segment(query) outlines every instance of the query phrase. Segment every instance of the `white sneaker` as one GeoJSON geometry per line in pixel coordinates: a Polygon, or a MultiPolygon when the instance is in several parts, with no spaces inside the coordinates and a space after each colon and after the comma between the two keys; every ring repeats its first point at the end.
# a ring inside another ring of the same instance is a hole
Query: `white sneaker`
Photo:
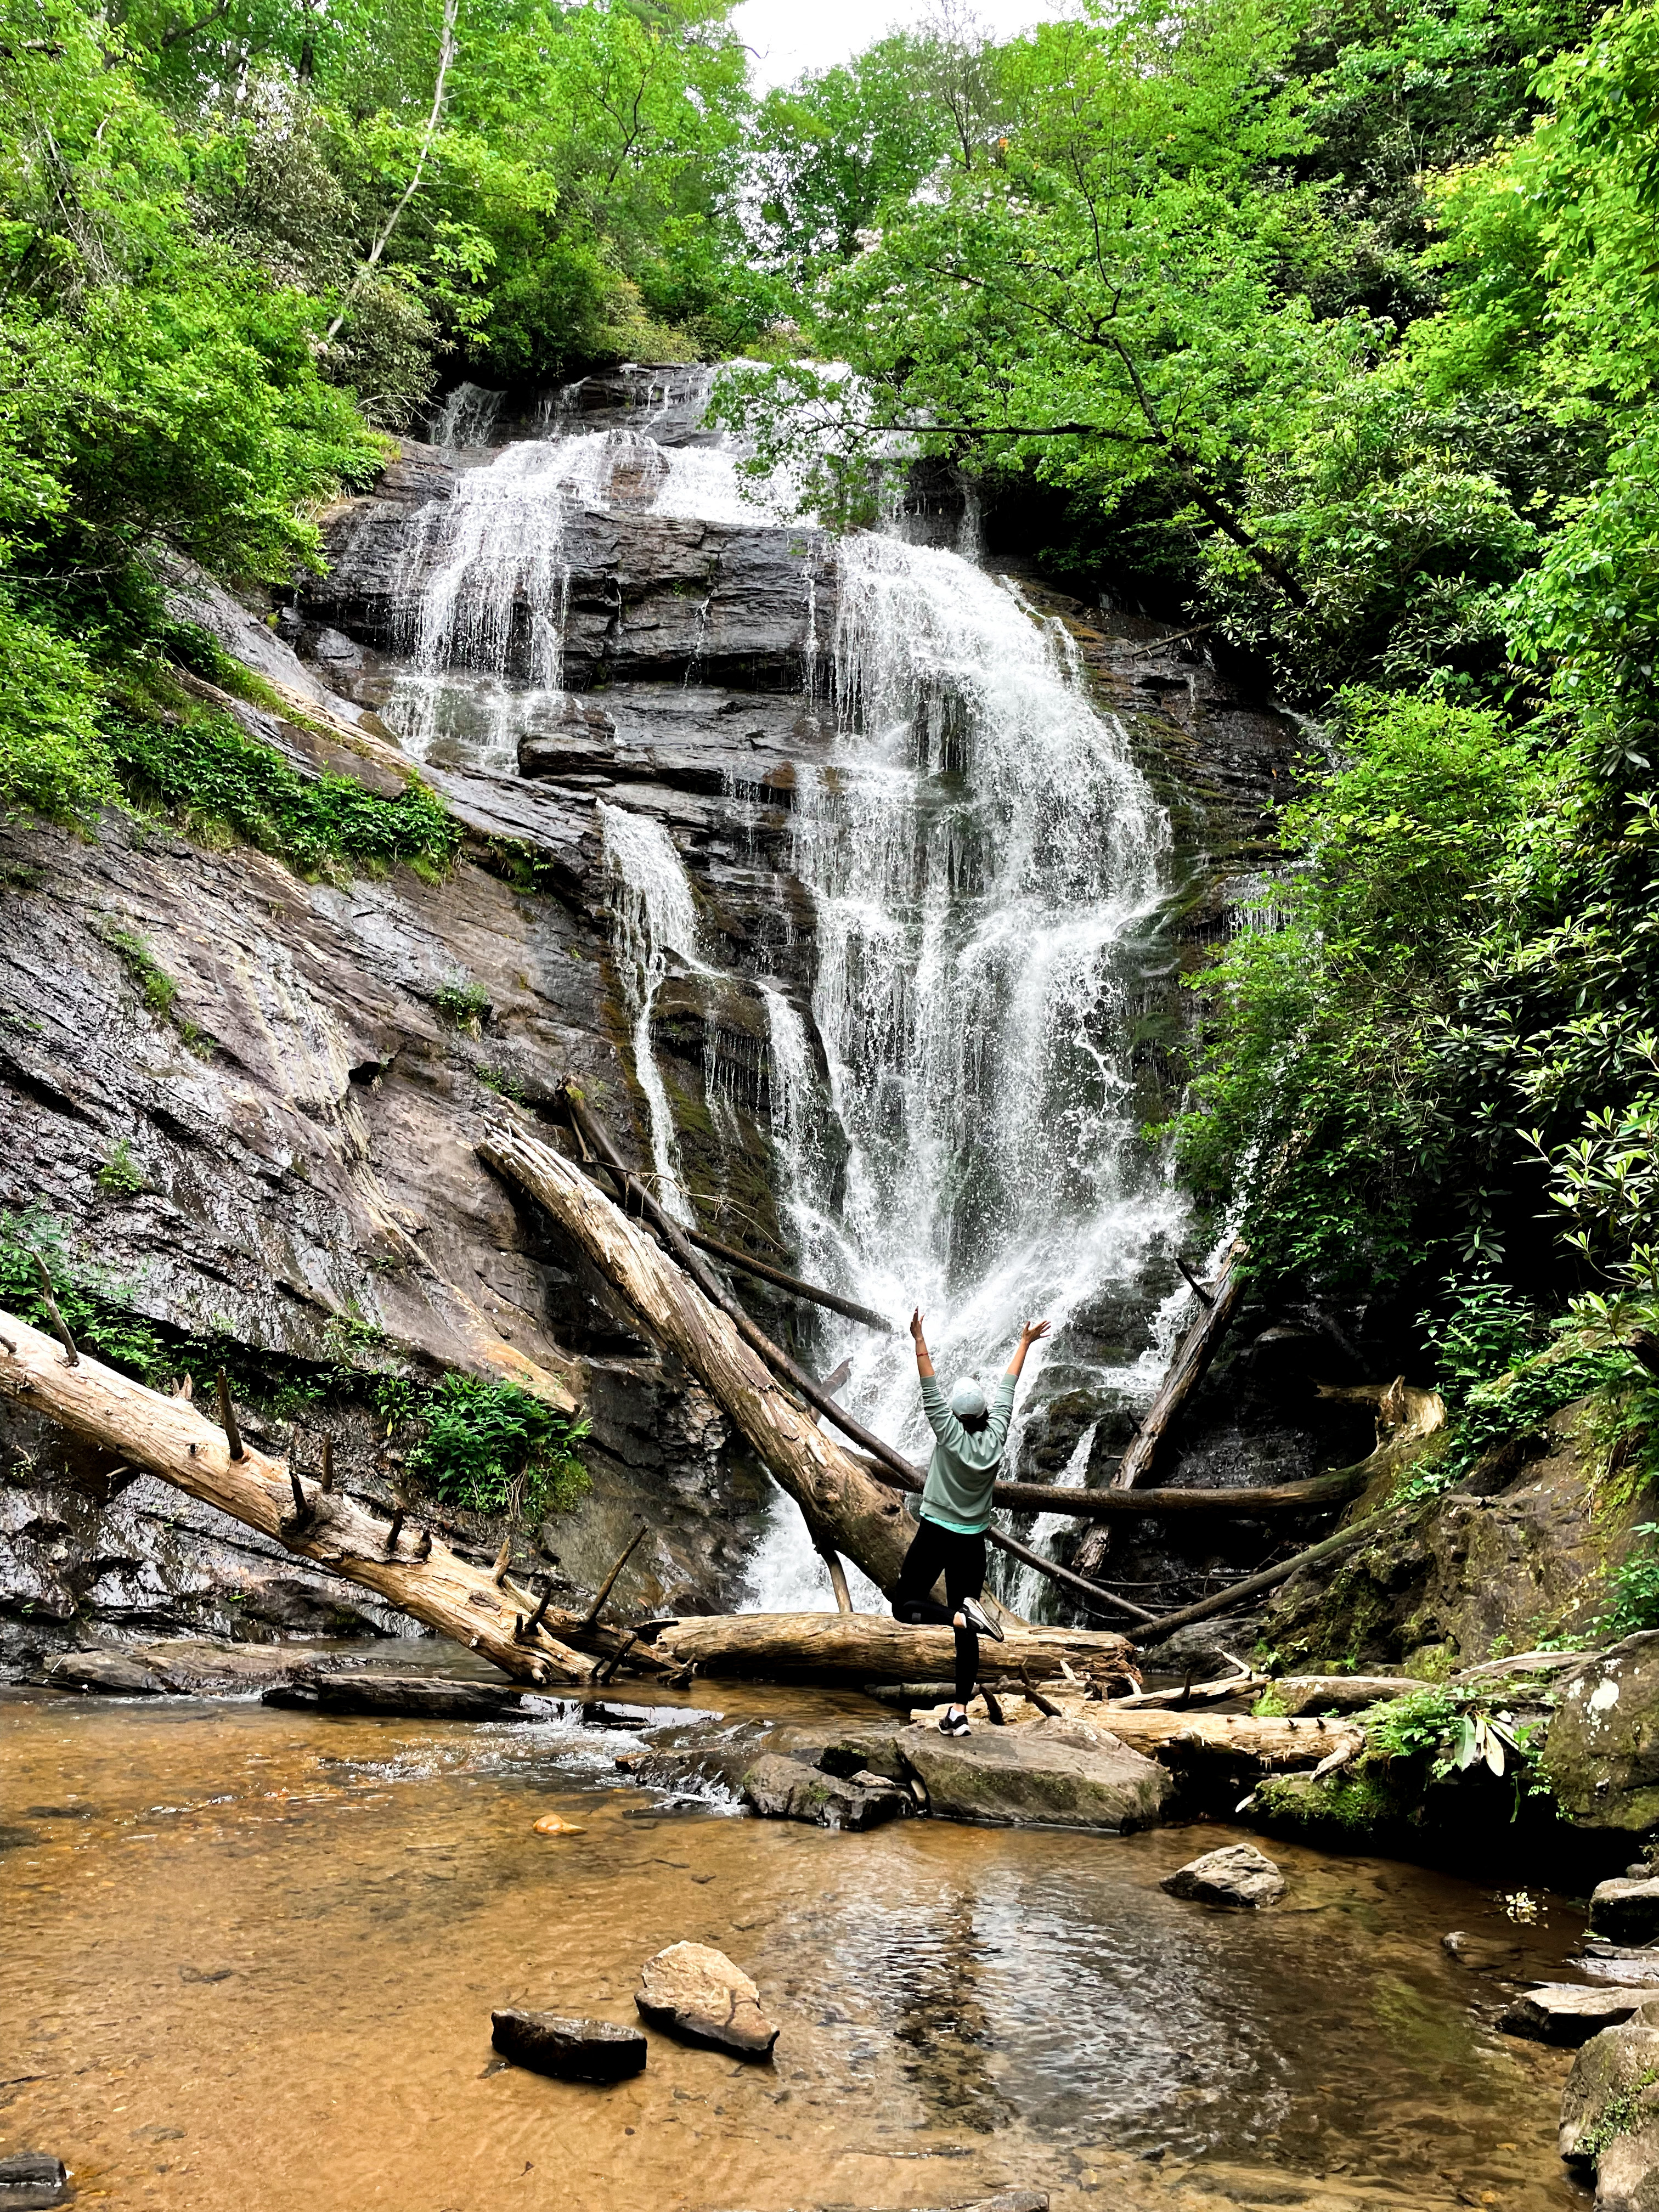
{"type": "Polygon", "coordinates": [[[975,1598],[965,1598],[959,1608],[966,1621],[977,1631],[1000,1643],[1006,1640],[1003,1630],[988,1614],[975,1598]]]}

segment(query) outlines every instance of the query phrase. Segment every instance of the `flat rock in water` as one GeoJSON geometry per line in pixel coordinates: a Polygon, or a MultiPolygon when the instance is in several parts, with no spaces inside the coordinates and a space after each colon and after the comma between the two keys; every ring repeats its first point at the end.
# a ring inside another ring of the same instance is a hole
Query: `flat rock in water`
{"type": "Polygon", "coordinates": [[[1659,1878],[1639,1879],[1615,1878],[1600,1883],[1591,1893],[1589,1927],[1595,1934],[1620,1942],[1643,1944],[1659,1936],[1659,1878]]]}
{"type": "Polygon", "coordinates": [[[592,2019],[512,2008],[492,2010],[492,2042],[495,2049],[515,2063],[558,2078],[597,2082],[611,2082],[640,2073],[647,2063],[648,2045],[639,2029],[592,2019]]]}
{"type": "Polygon", "coordinates": [[[1218,1849],[1198,1857],[1163,1879],[1159,1886],[1170,1895],[1223,1906],[1255,1908],[1276,1903],[1284,1894],[1287,1885],[1277,1865],[1253,1845],[1239,1844],[1218,1849]]]}
{"type": "Polygon", "coordinates": [[[63,2160],[52,2155],[24,2151],[0,2158],[0,2212],[50,2212],[50,2209],[71,2203],[76,2193],[63,2160]]]}
{"type": "Polygon", "coordinates": [[[913,1810],[908,1793],[890,1780],[862,1769],[859,1776],[836,1776],[793,1759],[768,1754],[757,1760],[743,1775],[739,1789],[744,1802],[760,1817],[792,1820],[835,1829],[865,1830],[913,1810]]]}
{"type": "Polygon", "coordinates": [[[945,1737],[933,1729],[915,1726],[900,1733],[896,1742],[908,1768],[921,1781],[935,1817],[995,1825],[1073,1826],[1119,1833],[1157,1820],[1172,1784],[1164,1767],[1129,1749],[1111,1735],[1064,1720],[1047,1718],[1030,1726],[986,1729],[965,1738],[945,1737]]]}
{"type": "Polygon", "coordinates": [[[94,1694],[138,1696],[165,1694],[170,1686],[161,1676],[133,1655],[111,1649],[64,1653],[52,1661],[46,1669],[46,1682],[51,1686],[94,1694]]]}
{"type": "Polygon", "coordinates": [[[746,2058],[769,2058],[780,2031],[761,2011],[757,1986],[721,1952],[710,1947],[684,1942],[666,1948],[645,1963],[635,2002],[643,2017],[694,2045],[732,2051],[746,2058]]]}
{"type": "Polygon", "coordinates": [[[1504,2033],[1567,2047],[1583,2045],[1602,2030],[1626,2023],[1655,1994],[1650,1987],[1547,1984],[1523,1992],[1500,2016],[1498,2026],[1504,2033]]]}
{"type": "Polygon", "coordinates": [[[286,1680],[273,1685],[262,1693],[262,1703],[282,1708],[327,1713],[483,1720],[508,1719],[525,1717],[520,1692],[506,1686],[365,1671],[336,1673],[301,1667],[286,1680]]]}

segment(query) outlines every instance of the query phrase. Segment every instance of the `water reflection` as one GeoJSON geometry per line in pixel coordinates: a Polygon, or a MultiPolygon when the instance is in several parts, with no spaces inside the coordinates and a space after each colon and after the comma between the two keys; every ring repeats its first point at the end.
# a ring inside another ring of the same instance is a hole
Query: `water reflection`
{"type": "MultiPolygon", "coordinates": [[[[1192,1830],[1115,1840],[908,1823],[861,1838],[728,1817],[710,1802],[672,1809],[615,1768],[648,1715],[587,1731],[572,1712],[520,1727],[331,1719],[193,1701],[125,1708],[17,1692],[0,1697],[6,1832],[0,1880],[9,1940],[0,1969],[3,2147],[55,2149],[77,2168],[83,2202],[234,2212],[494,2212],[500,2203],[566,2211],[941,2204],[1015,2183],[1050,2188],[1057,2212],[1097,2200],[1127,2212],[1293,2203],[1325,2212],[1489,2203],[1533,2212],[1578,2202],[1559,2175],[1552,2126],[1567,2057],[1495,2038],[1486,2024],[1498,1994],[1442,1951],[1445,1930],[1506,1925],[1480,1891],[1410,1869],[1285,1850],[1289,1905],[1257,1919],[1209,1914],[1163,1896],[1158,1875],[1221,1834],[1192,1830]],[[754,1974],[784,2027],[775,2068],[748,2068],[653,2036],[647,2074],[608,2092],[574,2087],[494,2064],[489,2008],[511,2002],[628,2018],[640,1961],[679,1937],[716,1943],[754,1974]],[[532,1823],[552,1809],[580,1824],[581,1835],[538,1838],[532,1823]]],[[[1577,1921],[1559,1906],[1551,1927],[1522,1932],[1520,1971],[1544,1976],[1570,1952],[1577,1921]]]]}

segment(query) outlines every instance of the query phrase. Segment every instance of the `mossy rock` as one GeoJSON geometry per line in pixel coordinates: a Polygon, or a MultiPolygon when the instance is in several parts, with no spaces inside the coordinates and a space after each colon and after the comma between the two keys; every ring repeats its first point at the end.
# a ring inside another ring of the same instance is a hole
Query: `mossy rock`
{"type": "Polygon", "coordinates": [[[1543,1753],[1542,1766],[1563,1811],[1578,1827],[1638,1835],[1659,1825],[1659,1630],[1633,1635],[1574,1670],[1557,1686],[1558,1707],[1543,1753]]]}

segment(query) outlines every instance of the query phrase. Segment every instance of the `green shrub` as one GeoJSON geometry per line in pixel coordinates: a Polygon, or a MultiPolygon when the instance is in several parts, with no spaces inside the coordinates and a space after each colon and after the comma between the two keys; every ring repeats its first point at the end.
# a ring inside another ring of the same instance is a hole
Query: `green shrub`
{"type": "Polygon", "coordinates": [[[477,1030],[494,1010],[487,991],[481,986],[463,978],[458,978],[438,986],[432,994],[432,1004],[441,1017],[457,1028],[477,1030]]]}
{"type": "Polygon", "coordinates": [[[157,1385],[173,1367],[158,1331],[131,1309],[131,1288],[72,1255],[65,1226],[40,1206],[18,1210],[0,1210],[0,1306],[37,1328],[50,1331],[51,1322],[41,1291],[36,1261],[45,1267],[58,1310],[78,1347],[145,1382],[157,1385]]]}
{"type": "Polygon", "coordinates": [[[110,735],[111,750],[123,785],[137,804],[167,815],[188,831],[246,842],[287,862],[301,875],[317,876],[350,868],[383,869],[402,860],[434,874],[448,867],[459,844],[459,830],[434,793],[414,779],[393,799],[375,795],[350,778],[324,775],[313,780],[302,777],[270,747],[247,735],[226,714],[184,700],[162,677],[154,678],[144,693],[130,685],[110,735]]]}
{"type": "Polygon", "coordinates": [[[1609,1578],[1608,1603],[1595,1631],[1598,1636],[1615,1639],[1659,1626],[1659,1550],[1651,1540],[1659,1534],[1659,1523],[1645,1522],[1631,1532],[1641,1542],[1641,1548],[1632,1553],[1609,1578]]]}
{"type": "Polygon", "coordinates": [[[83,649],[42,623],[21,617],[9,598],[0,593],[0,810],[16,805],[82,829],[91,827],[101,809],[118,805],[120,797],[112,760],[99,726],[102,690],[83,649]]]}
{"type": "Polygon", "coordinates": [[[465,1375],[450,1375],[419,1404],[426,1433],[408,1456],[410,1472],[428,1481],[444,1500],[484,1514],[511,1511],[515,1518],[534,1520],[574,1507],[590,1486],[575,1447],[589,1431],[586,1419],[568,1420],[544,1401],[508,1383],[491,1383],[465,1375]]]}
{"type": "Polygon", "coordinates": [[[100,1190],[108,1195],[132,1195],[146,1188],[142,1169],[127,1139],[119,1139],[101,1167],[97,1181],[100,1190]]]}

